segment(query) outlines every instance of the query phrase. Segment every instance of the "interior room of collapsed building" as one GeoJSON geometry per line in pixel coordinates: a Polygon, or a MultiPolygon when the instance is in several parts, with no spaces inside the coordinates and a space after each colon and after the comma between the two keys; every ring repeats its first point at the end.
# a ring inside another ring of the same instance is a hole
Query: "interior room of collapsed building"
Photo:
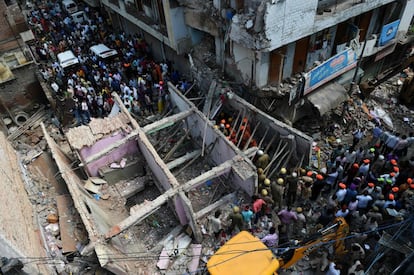
{"type": "Polygon", "coordinates": [[[196,106],[169,83],[171,94],[171,111],[155,122],[142,121],[142,125],[133,119],[117,95],[113,95],[122,112],[117,116],[92,120],[88,125],[68,129],[66,135],[70,150],[70,159],[57,145],[45,130],[44,134],[59,169],[60,178],[64,179],[88,234],[89,242],[83,243],[82,254],[93,248],[104,267],[116,273],[132,267],[130,261],[114,261],[114,259],[139,251],[157,252],[176,229],[183,226],[195,240],[201,243],[210,242],[202,233],[206,217],[218,209],[229,212],[232,206],[249,200],[257,188],[257,173],[253,162],[258,146],[271,157],[266,172],[273,174],[283,166],[295,166],[309,161],[311,146],[310,138],[272,118],[233,94],[225,94],[226,100],[219,99],[213,106],[208,119],[196,106]],[[223,119],[232,124],[234,134],[224,132],[219,126],[223,119]],[[104,234],[106,242],[98,242],[104,234]],[[248,129],[250,136],[245,137],[248,129]],[[246,156],[239,152],[244,151],[246,156]]]}

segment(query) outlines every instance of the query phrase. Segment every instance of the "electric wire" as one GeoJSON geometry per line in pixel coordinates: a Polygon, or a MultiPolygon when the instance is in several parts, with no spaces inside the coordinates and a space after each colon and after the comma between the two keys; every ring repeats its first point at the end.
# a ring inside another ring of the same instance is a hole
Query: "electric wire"
{"type": "MultiPolygon", "coordinates": [[[[148,254],[148,252],[139,251],[135,252],[127,252],[120,256],[119,254],[111,253],[100,254],[102,256],[109,257],[113,261],[144,261],[158,259],[174,258],[180,256],[180,250],[184,251],[187,248],[177,248],[173,249],[167,249],[167,253],[172,251],[171,255],[161,256],[158,254],[148,254]]],[[[363,235],[377,232],[403,225],[409,222],[412,222],[412,218],[401,222],[379,227],[375,229],[362,232],[346,236],[342,238],[328,241],[318,244],[314,247],[329,245],[338,241],[355,238],[363,235]]],[[[17,257],[14,259],[19,259],[25,264],[36,263],[53,264],[63,260],[58,258],[50,257],[17,257]]],[[[246,250],[232,250],[224,252],[217,252],[213,254],[218,256],[223,255],[235,254],[235,256],[215,264],[215,266],[249,253],[264,251],[270,250],[267,247],[262,249],[246,250]]],[[[236,245],[261,242],[259,239],[254,241],[240,242],[226,245],[236,245]]],[[[299,245],[286,247],[290,249],[296,249],[310,246],[305,244],[303,245],[299,245]]],[[[207,254],[200,254],[198,255],[185,255],[189,258],[211,256],[207,254]]]]}

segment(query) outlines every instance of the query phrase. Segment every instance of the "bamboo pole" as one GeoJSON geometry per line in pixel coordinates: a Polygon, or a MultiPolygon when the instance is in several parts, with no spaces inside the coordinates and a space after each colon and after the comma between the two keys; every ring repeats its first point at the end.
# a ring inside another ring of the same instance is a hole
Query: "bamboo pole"
{"type": "Polygon", "coordinates": [[[274,173],[277,169],[284,157],[285,158],[290,152],[291,154],[291,151],[287,151],[281,158],[281,159],[278,163],[270,173],[268,177],[270,178],[274,173]]]}
{"type": "Polygon", "coordinates": [[[265,174],[270,168],[274,162],[281,154],[285,149],[287,145],[287,143],[285,143],[280,150],[276,151],[275,152],[273,157],[271,161],[265,168],[265,169],[263,170],[265,174]]]}
{"type": "Polygon", "coordinates": [[[243,149],[243,151],[247,149],[257,130],[261,123],[260,120],[256,125],[252,133],[251,134],[251,135],[245,145],[243,149]]]}

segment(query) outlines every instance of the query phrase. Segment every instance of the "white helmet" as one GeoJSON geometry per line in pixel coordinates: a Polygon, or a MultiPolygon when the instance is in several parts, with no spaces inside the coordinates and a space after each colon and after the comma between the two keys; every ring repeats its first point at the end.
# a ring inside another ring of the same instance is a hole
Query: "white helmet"
{"type": "Polygon", "coordinates": [[[261,150],[258,150],[257,153],[260,157],[261,156],[265,153],[261,150]]]}

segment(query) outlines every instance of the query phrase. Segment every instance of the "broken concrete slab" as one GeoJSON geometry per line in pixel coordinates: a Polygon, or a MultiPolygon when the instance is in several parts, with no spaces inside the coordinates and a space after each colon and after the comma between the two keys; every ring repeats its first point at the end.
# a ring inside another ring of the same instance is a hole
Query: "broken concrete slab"
{"type": "Polygon", "coordinates": [[[62,253],[66,253],[73,252],[77,251],[76,245],[78,241],[75,237],[74,232],[71,228],[75,227],[75,222],[76,218],[73,215],[73,203],[72,199],[70,195],[61,195],[56,197],[57,209],[58,209],[59,219],[60,234],[62,242],[62,253]]]}
{"type": "Polygon", "coordinates": [[[84,181],[85,183],[84,185],[85,189],[91,192],[96,194],[100,194],[101,186],[99,185],[94,184],[89,178],[88,180],[84,181]]]}
{"type": "Polygon", "coordinates": [[[187,265],[189,273],[191,274],[195,274],[197,271],[199,265],[202,249],[202,245],[200,244],[191,244],[190,246],[191,260],[187,265]]]}

